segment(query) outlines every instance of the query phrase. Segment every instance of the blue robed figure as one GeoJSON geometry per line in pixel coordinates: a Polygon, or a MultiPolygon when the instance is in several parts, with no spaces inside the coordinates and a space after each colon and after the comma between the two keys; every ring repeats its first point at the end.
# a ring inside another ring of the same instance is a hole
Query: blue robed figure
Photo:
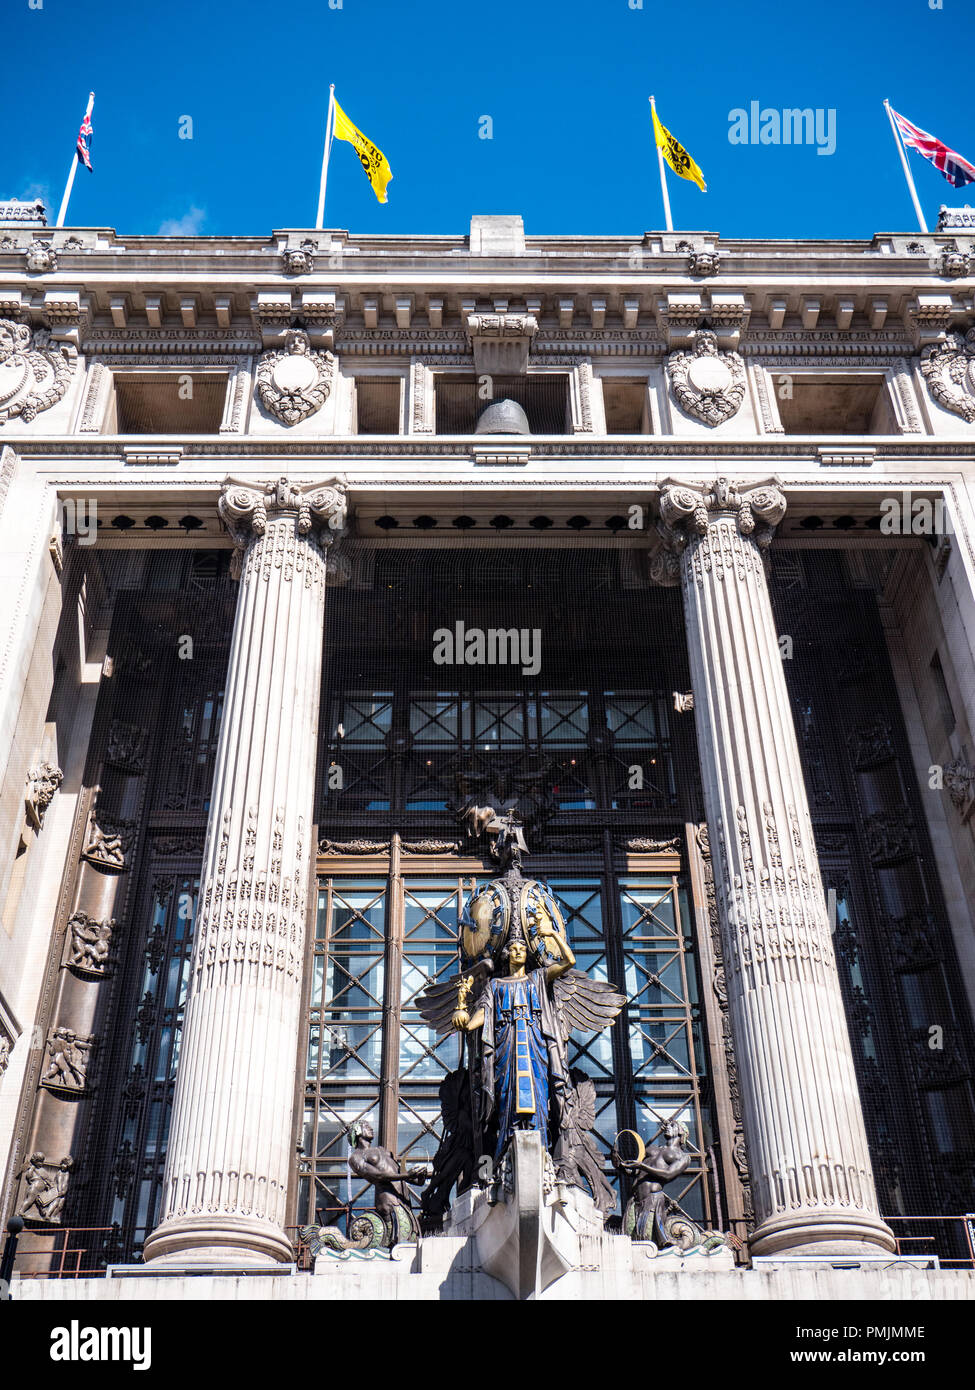
{"type": "Polygon", "coordinates": [[[558,1026],[550,990],[551,984],[573,966],[576,960],[566,941],[554,931],[546,935],[546,944],[558,957],[547,965],[525,972],[529,946],[521,935],[514,935],[501,953],[501,963],[510,973],[485,980],[472,1015],[460,1004],[454,1015],[454,1026],[470,1034],[481,1030],[480,1062],[481,1126],[497,1125],[494,1159],[500,1159],[516,1127],[538,1130],[546,1150],[558,1132],[569,1085],[565,1041],[558,1026]]]}
{"type": "MultiPolygon", "coordinates": [[[[497,1165],[518,1128],[538,1131],[543,1147],[573,1182],[581,1152],[579,1092],[567,1062],[570,1032],[597,1032],[612,1024],[626,1000],[609,982],[590,979],[576,968],[561,906],[545,883],[524,877],[520,864],[525,842],[511,814],[498,818],[498,857],[507,861],[506,871],[473,894],[460,916],[460,953],[464,971],[444,981],[432,981],[418,998],[420,1016],[440,1034],[456,1029],[467,1037],[468,1068],[463,1070],[463,1092],[468,1106],[470,1162],[490,1153],[497,1165]]],[[[590,1182],[595,1196],[600,1180],[590,1182]]]]}

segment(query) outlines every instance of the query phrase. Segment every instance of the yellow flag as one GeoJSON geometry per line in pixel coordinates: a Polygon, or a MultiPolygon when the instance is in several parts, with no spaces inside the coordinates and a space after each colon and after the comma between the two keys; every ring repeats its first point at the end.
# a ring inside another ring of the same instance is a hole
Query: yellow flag
{"type": "Polygon", "coordinates": [[[664,158],[669,166],[678,176],[695,182],[702,191],[707,191],[702,172],[699,167],[686,150],[660,122],[652,106],[652,114],[656,144],[662,150],[664,158]]]}
{"type": "Polygon", "coordinates": [[[352,143],[379,202],[387,203],[386,188],[392,177],[391,170],[385,156],[352,122],[335,100],[333,133],[334,137],[352,143]]]}

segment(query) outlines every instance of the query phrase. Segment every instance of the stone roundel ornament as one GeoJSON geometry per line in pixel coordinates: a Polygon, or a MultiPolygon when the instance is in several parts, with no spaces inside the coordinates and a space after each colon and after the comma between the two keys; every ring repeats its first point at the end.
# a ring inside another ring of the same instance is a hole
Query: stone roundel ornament
{"type": "Polygon", "coordinates": [[[676,399],[684,412],[713,427],[734,416],[740,407],[745,394],[745,370],[742,358],[736,352],[719,352],[716,334],[709,330],[698,330],[692,334],[692,351],[672,353],[668,361],[668,371],[676,399]]]}
{"type": "Polygon", "coordinates": [[[263,353],[257,372],[257,391],[262,404],[269,413],[286,425],[291,426],[316,413],[329,396],[334,372],[334,357],[331,352],[312,350],[307,333],[295,328],[287,332],[283,350],[263,353]]]}
{"type": "Polygon", "coordinates": [[[0,319],[0,423],[18,416],[27,423],[62,399],[70,381],[73,363],[61,349],[49,347],[50,336],[44,329],[33,332],[28,325],[7,319],[0,319]]]}

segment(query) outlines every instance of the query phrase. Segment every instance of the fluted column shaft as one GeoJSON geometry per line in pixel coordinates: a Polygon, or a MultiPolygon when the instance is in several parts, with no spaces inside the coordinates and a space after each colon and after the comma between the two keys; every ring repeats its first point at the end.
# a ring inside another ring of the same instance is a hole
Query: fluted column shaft
{"type": "Polygon", "coordinates": [[[327,550],[346,517],[342,486],[298,487],[284,479],[265,488],[231,480],[224,488],[219,508],[239,547],[234,563],[240,582],[217,758],[165,1176],[163,1218],[146,1245],[145,1258],[175,1264],[289,1261],[293,1253],[284,1228],[292,1152],[292,1110],[300,1012],[307,884],[314,847],[311,841],[322,656],[327,550]]]}
{"type": "Polygon", "coordinates": [[[660,497],[663,545],[652,565],[655,580],[682,586],[704,797],[726,966],[728,1002],[739,1068],[744,1128],[757,1225],[750,1242],[752,1254],[826,1254],[894,1248],[893,1237],[880,1218],[804,781],[762,555],[785,511],[785,499],[774,482],[735,486],[721,478],[711,485],[665,483],[660,497]]]}

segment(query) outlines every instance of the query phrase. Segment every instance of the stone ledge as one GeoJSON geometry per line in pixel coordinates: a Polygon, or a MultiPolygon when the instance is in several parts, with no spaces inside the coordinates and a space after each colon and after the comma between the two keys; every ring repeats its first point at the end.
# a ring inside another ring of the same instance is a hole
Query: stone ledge
{"type": "MultiPolygon", "coordinates": [[[[57,1303],[84,1302],[217,1300],[221,1301],[353,1301],[384,1299],[419,1301],[483,1299],[513,1301],[502,1285],[477,1269],[471,1268],[462,1248],[443,1262],[447,1269],[412,1274],[410,1263],[375,1262],[336,1266],[324,1277],[304,1273],[287,1278],[265,1275],[202,1275],[50,1280],[13,1278],[13,1301],[57,1303]]],[[[588,1300],[691,1301],[705,1300],[766,1301],[813,1299],[820,1301],[958,1301],[975,1299],[975,1271],[920,1270],[893,1259],[880,1267],[841,1270],[821,1265],[786,1266],[780,1259],[776,1268],[653,1270],[650,1260],[639,1274],[627,1267],[573,1270],[543,1292],[542,1301],[588,1300]]]]}

